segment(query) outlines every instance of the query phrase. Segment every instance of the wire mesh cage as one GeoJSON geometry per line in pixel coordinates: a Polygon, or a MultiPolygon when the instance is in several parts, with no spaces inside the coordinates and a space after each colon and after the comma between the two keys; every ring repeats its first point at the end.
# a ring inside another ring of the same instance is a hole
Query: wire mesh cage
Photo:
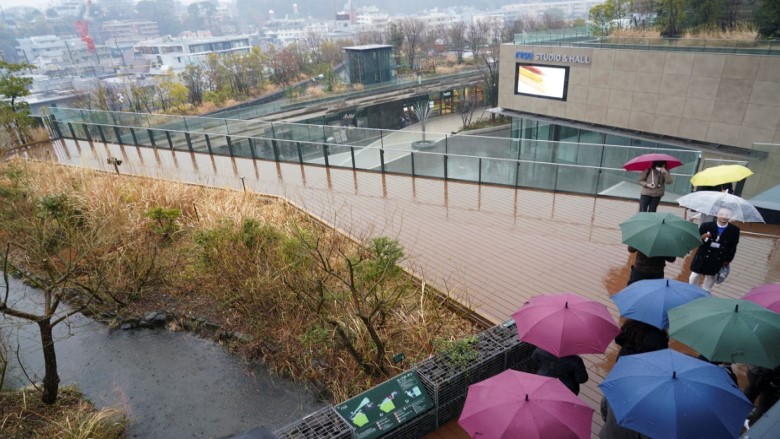
{"type": "Polygon", "coordinates": [[[280,439],[352,439],[354,434],[352,427],[347,423],[338,414],[332,406],[327,406],[277,430],[273,434],[280,439]]]}

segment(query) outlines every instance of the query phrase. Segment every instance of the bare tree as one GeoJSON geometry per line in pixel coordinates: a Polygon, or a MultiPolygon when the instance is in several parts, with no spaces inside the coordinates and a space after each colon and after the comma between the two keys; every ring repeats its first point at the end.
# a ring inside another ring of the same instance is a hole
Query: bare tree
{"type": "Polygon", "coordinates": [[[478,58],[482,51],[483,47],[487,44],[488,40],[489,29],[487,23],[483,21],[478,21],[468,26],[466,33],[466,39],[468,46],[472,52],[474,59],[478,58]]]}
{"type": "Polygon", "coordinates": [[[399,26],[400,31],[404,38],[403,50],[410,69],[414,69],[417,51],[421,46],[425,32],[425,24],[423,21],[413,17],[407,17],[400,21],[399,26]]]}
{"type": "MultiPolygon", "coordinates": [[[[486,99],[491,107],[496,107],[498,104],[498,92],[499,68],[498,51],[496,50],[493,55],[482,55],[482,62],[479,69],[485,86],[484,92],[485,90],[486,99]]],[[[491,120],[495,119],[495,113],[491,113],[491,120]]]]}
{"type": "Polygon", "coordinates": [[[514,38],[515,34],[522,33],[524,29],[524,20],[519,17],[514,18],[508,18],[503,21],[503,25],[501,31],[501,42],[506,43],[510,43],[514,42],[514,38]]]}
{"type": "Polygon", "coordinates": [[[476,106],[475,95],[474,93],[469,93],[468,96],[463,96],[459,101],[458,106],[458,110],[461,118],[463,129],[467,128],[471,124],[473,117],[474,110],[476,106]]]}
{"type": "Polygon", "coordinates": [[[33,219],[22,231],[15,231],[13,247],[8,243],[3,254],[3,273],[5,287],[0,304],[0,313],[11,317],[23,319],[38,324],[45,368],[41,400],[47,404],[53,404],[57,399],[60,379],[58,375],[57,358],[54,344],[53,329],[74,314],[83,310],[95,301],[102,300],[95,294],[101,289],[100,285],[83,282],[83,268],[91,265],[89,260],[98,242],[96,231],[104,226],[94,224],[88,227],[82,213],[72,206],[64,195],[53,195],[42,198],[37,205],[38,215],[30,215],[33,219]],[[8,274],[11,270],[19,274],[29,283],[42,291],[44,299],[41,311],[36,313],[18,309],[9,304],[10,288],[8,274]],[[64,312],[59,309],[66,296],[72,298],[73,308],[64,312]],[[19,249],[13,255],[22,262],[17,264],[11,262],[12,248],[19,249]]]}
{"type": "Polygon", "coordinates": [[[466,31],[467,27],[465,23],[461,21],[453,22],[447,31],[448,42],[451,49],[456,52],[457,59],[457,63],[463,63],[463,53],[466,46],[466,31]]]}

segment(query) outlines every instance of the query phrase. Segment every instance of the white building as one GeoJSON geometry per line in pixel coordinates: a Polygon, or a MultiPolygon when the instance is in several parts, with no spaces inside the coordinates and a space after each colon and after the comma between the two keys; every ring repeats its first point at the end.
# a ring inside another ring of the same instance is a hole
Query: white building
{"type": "Polygon", "coordinates": [[[155,74],[166,73],[170,69],[177,73],[184,70],[187,65],[199,62],[211,53],[222,54],[238,53],[247,54],[252,50],[248,36],[231,36],[200,38],[174,38],[167,36],[163,38],[139,42],[133,46],[133,50],[135,58],[143,58],[149,62],[149,73],[155,74]]]}

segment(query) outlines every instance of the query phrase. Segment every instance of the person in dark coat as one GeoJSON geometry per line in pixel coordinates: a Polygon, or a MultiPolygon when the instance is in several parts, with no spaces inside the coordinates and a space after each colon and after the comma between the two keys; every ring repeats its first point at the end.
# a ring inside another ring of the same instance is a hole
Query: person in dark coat
{"type": "Polygon", "coordinates": [[[748,384],[744,392],[746,396],[754,405],[754,409],[748,417],[749,425],[753,424],[780,399],[780,365],[774,369],[771,369],[750,365],[747,372],[748,384]]]}
{"type": "Polygon", "coordinates": [[[630,429],[618,425],[617,421],[605,397],[602,397],[600,408],[601,417],[604,422],[598,438],[602,439],[649,439],[649,437],[630,429]]]}
{"type": "Polygon", "coordinates": [[[631,268],[631,273],[627,285],[630,285],[636,281],[648,279],[663,279],[666,262],[673,263],[676,259],[676,257],[665,257],[659,256],[650,258],[629,245],[628,250],[631,253],[636,253],[635,261],[631,268]]]}
{"type": "Polygon", "coordinates": [[[654,326],[637,320],[627,319],[622,325],[619,333],[615,339],[616,344],[621,346],[617,358],[619,358],[624,355],[630,355],[660,350],[668,348],[669,337],[665,331],[654,326]]]}
{"type": "Polygon", "coordinates": [[[715,282],[715,277],[722,267],[727,267],[734,258],[739,240],[740,234],[740,229],[729,222],[732,211],[726,208],[722,208],[718,210],[716,221],[700,224],[699,231],[701,235],[702,243],[698,248],[691,264],[691,274],[689,278],[689,284],[698,285],[702,275],[704,276],[703,289],[710,291],[715,282]]]}
{"type": "Polygon", "coordinates": [[[672,178],[666,167],[666,161],[655,161],[651,168],[642,171],[638,179],[638,183],[640,186],[639,212],[656,212],[659,203],[665,192],[665,185],[672,184],[672,178]]]}
{"type": "Polygon", "coordinates": [[[577,396],[579,393],[580,385],[588,381],[588,373],[583,361],[579,356],[575,355],[567,356],[559,358],[548,352],[542,349],[537,347],[533,353],[532,358],[539,363],[540,367],[536,374],[558,379],[577,396]]]}

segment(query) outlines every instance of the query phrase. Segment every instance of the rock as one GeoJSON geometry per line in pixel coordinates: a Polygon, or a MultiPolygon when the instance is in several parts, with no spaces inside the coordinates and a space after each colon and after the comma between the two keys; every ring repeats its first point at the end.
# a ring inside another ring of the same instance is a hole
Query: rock
{"type": "Polygon", "coordinates": [[[135,325],[134,325],[131,323],[123,323],[120,325],[120,329],[125,330],[129,330],[134,329],[135,325]]]}
{"type": "Polygon", "coordinates": [[[165,313],[157,313],[155,317],[150,321],[151,325],[155,327],[164,327],[167,322],[167,317],[165,313]]]}
{"type": "Polygon", "coordinates": [[[115,312],[103,312],[100,316],[104,319],[112,319],[118,316],[117,315],[115,312]]]}
{"type": "Polygon", "coordinates": [[[151,311],[153,312],[148,312],[144,315],[143,320],[145,322],[150,322],[156,318],[158,314],[157,312],[151,311]]]}
{"type": "Polygon", "coordinates": [[[251,335],[238,332],[233,332],[233,338],[238,341],[246,343],[250,343],[250,342],[254,341],[254,337],[251,335]]]}

